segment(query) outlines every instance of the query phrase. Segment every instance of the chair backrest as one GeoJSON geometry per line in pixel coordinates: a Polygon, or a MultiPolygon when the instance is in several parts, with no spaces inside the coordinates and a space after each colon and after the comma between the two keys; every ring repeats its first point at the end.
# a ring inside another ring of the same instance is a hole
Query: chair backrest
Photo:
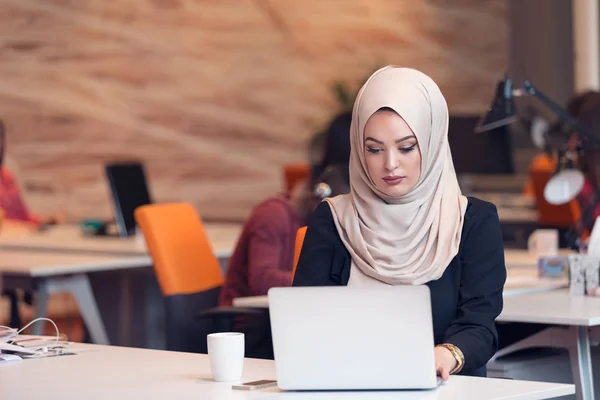
{"type": "Polygon", "coordinates": [[[306,226],[299,228],[296,234],[295,245],[294,257],[294,261],[292,273],[292,281],[296,270],[300,255],[304,239],[306,234],[307,228],[306,226]]]}
{"type": "Polygon", "coordinates": [[[296,184],[297,184],[303,180],[310,178],[311,172],[311,168],[309,164],[289,164],[283,166],[284,177],[286,185],[286,193],[290,193],[296,184]]]}
{"type": "Polygon", "coordinates": [[[223,282],[223,277],[218,260],[215,255],[204,228],[202,221],[191,204],[185,203],[145,205],[137,208],[135,212],[135,218],[144,236],[150,254],[153,260],[155,272],[163,295],[168,296],[179,294],[190,294],[204,291],[222,286],[223,282]]]}
{"type": "Polygon", "coordinates": [[[135,218],[144,235],[149,252],[152,258],[157,279],[164,298],[166,323],[165,329],[167,350],[203,353],[207,353],[206,335],[215,331],[214,321],[210,318],[197,318],[200,312],[217,306],[219,294],[223,281],[222,273],[217,259],[207,236],[202,222],[192,205],[185,203],[142,205],[135,210],[135,218]]]}
{"type": "Polygon", "coordinates": [[[556,166],[556,160],[553,160],[544,154],[540,154],[534,158],[531,164],[529,175],[530,181],[534,191],[536,206],[538,210],[538,224],[545,226],[549,226],[558,228],[569,227],[579,219],[581,215],[580,207],[576,199],[562,205],[554,205],[547,202],[544,197],[544,190],[547,183],[554,174],[556,166]]]}

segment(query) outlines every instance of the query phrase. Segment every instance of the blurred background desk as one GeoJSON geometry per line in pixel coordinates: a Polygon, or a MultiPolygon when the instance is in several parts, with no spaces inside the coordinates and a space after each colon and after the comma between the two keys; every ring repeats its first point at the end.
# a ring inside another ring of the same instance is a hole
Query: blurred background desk
{"type": "MultiPolygon", "coordinates": [[[[162,298],[152,267],[152,260],[146,252],[143,238],[124,238],[114,237],[84,236],[78,226],[74,225],[50,227],[47,231],[36,233],[22,229],[4,230],[0,235],[0,273],[2,280],[0,286],[6,289],[17,289],[33,293],[33,315],[24,318],[24,322],[34,317],[46,316],[54,293],[61,298],[62,311],[81,315],[91,340],[96,343],[107,343],[155,348],[164,348],[164,314],[162,298]]],[[[224,271],[241,229],[241,224],[206,224],[205,228],[224,271]]],[[[42,324],[34,326],[34,333],[41,333],[42,324]]]]}
{"type": "Polygon", "coordinates": [[[505,300],[503,311],[497,319],[498,322],[515,322],[554,325],[561,328],[550,328],[534,335],[506,348],[501,351],[502,355],[506,355],[518,350],[535,347],[555,347],[568,349],[569,353],[573,380],[576,385],[577,399],[594,399],[594,382],[592,370],[591,343],[591,330],[600,326],[600,298],[587,296],[572,296],[566,290],[562,290],[516,296],[505,300]]]}
{"type": "MultiPolygon", "coordinates": [[[[85,236],[80,226],[74,224],[58,225],[50,227],[40,232],[35,232],[24,228],[8,224],[0,232],[0,249],[38,250],[72,252],[95,253],[117,255],[129,255],[146,256],[147,252],[143,236],[129,237],[107,236],[85,236]]],[[[220,259],[228,259],[234,248],[242,228],[242,224],[206,223],[205,228],[213,247],[216,256],[220,259]]]]}
{"type": "MultiPolygon", "coordinates": [[[[537,264],[537,257],[529,252],[523,250],[507,249],[505,252],[505,260],[507,271],[507,278],[503,294],[505,298],[527,294],[542,292],[552,291],[568,287],[568,279],[543,279],[538,277],[537,264]]],[[[267,296],[252,296],[233,299],[233,307],[262,308],[269,308],[267,296]]],[[[567,255],[567,251],[560,253],[567,255]]]]}

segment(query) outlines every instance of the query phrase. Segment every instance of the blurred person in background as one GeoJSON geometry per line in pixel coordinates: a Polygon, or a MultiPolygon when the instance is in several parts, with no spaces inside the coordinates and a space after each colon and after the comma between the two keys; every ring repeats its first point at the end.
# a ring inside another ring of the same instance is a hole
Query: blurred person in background
{"type": "MultiPolygon", "coordinates": [[[[279,194],[264,201],[254,208],[246,222],[228,266],[225,282],[221,291],[219,302],[221,306],[231,306],[233,298],[266,295],[269,289],[273,287],[291,286],[296,234],[299,228],[306,225],[310,214],[324,198],[349,192],[348,162],[350,150],[349,139],[350,120],[342,121],[336,119],[330,126],[325,142],[322,161],[313,168],[313,177],[294,186],[289,194],[279,194]]],[[[234,329],[245,333],[246,357],[273,359],[273,354],[268,313],[261,317],[255,316],[238,318],[234,324],[234,329]]]]}
{"type": "MultiPolygon", "coordinates": [[[[592,218],[581,228],[590,230],[593,226],[594,221],[600,214],[600,208],[596,194],[600,187],[600,146],[575,131],[571,139],[573,147],[578,146],[580,149],[578,162],[579,166],[585,175],[585,181],[584,186],[578,197],[583,210],[590,208],[594,209],[592,218]]],[[[600,92],[587,92],[580,105],[577,109],[577,113],[573,115],[579,122],[600,137],[600,92]]]]}
{"type": "MultiPolygon", "coordinates": [[[[562,163],[579,169],[584,175],[584,186],[576,198],[583,216],[571,227],[571,231],[584,240],[590,232],[594,222],[600,214],[600,205],[597,204],[600,198],[596,193],[600,187],[600,159],[599,146],[567,123],[558,122],[549,132],[549,140],[559,156],[555,158],[554,166],[563,159],[562,163]]],[[[567,109],[570,115],[581,124],[596,134],[600,136],[600,92],[594,91],[588,91],[572,97],[567,104],[567,109]]]]}
{"type": "Polygon", "coordinates": [[[312,169],[312,180],[314,181],[325,172],[328,167],[335,166],[343,176],[346,182],[349,182],[349,159],[350,149],[349,132],[352,116],[351,112],[343,112],[335,117],[328,126],[322,145],[317,149],[311,150],[319,155],[308,156],[313,159],[315,159],[312,169]]]}
{"type": "Polygon", "coordinates": [[[45,218],[32,214],[26,206],[23,196],[12,171],[4,164],[6,149],[6,129],[2,120],[0,120],[0,208],[2,212],[4,223],[9,223],[13,228],[18,227],[37,229],[47,225],[57,223],[63,219],[61,216],[50,216],[45,218]]]}
{"type": "MultiPolygon", "coordinates": [[[[5,165],[6,143],[6,131],[5,124],[0,119],[0,212],[2,223],[2,228],[9,228],[13,230],[25,229],[28,230],[37,230],[44,226],[55,223],[63,218],[59,216],[46,218],[41,218],[31,213],[26,206],[20,190],[12,171],[5,165]]],[[[22,326],[18,306],[20,300],[17,290],[5,290],[1,293],[10,299],[10,326],[18,328],[22,326]]],[[[27,291],[23,293],[23,300],[29,305],[33,304],[32,293],[27,291]]]]}
{"type": "Polygon", "coordinates": [[[271,287],[291,285],[295,239],[298,229],[307,224],[308,217],[323,198],[349,192],[349,172],[348,168],[350,149],[349,134],[351,115],[344,114],[335,118],[329,126],[324,142],[322,156],[312,168],[312,176],[309,181],[304,181],[295,185],[289,193],[276,195],[264,201],[254,208],[246,222],[235,250],[230,260],[225,284],[220,296],[220,303],[225,306],[230,306],[233,298],[249,296],[265,295],[271,287]]]}
{"type": "Polygon", "coordinates": [[[298,229],[306,225],[310,214],[319,202],[325,198],[349,192],[349,185],[337,166],[329,166],[313,184],[302,183],[295,186],[290,195],[280,194],[266,200],[255,207],[245,224],[235,250],[229,262],[225,283],[220,296],[220,305],[231,306],[233,298],[265,295],[271,287],[291,286],[296,233],[298,229]]]}

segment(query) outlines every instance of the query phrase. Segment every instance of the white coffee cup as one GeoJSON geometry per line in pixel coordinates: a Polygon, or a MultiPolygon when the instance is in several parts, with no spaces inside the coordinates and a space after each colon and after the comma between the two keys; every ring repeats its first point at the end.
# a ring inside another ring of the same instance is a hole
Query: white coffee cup
{"type": "Polygon", "coordinates": [[[213,379],[217,382],[228,382],[233,383],[241,381],[243,370],[245,346],[244,341],[244,334],[235,332],[226,332],[222,333],[215,333],[207,335],[208,352],[213,379]]]}
{"type": "Polygon", "coordinates": [[[528,251],[539,257],[554,257],[558,255],[559,239],[559,234],[557,229],[540,229],[535,231],[529,236],[528,243],[528,251]]]}

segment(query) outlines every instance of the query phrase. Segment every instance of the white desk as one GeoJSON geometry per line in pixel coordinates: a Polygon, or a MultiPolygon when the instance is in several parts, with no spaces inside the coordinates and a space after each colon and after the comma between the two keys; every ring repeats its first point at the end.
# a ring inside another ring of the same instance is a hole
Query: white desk
{"type": "MultiPolygon", "coordinates": [[[[89,350],[76,355],[41,359],[25,360],[16,363],[0,364],[0,399],[22,399],[57,398],[64,400],[125,398],[151,400],[178,399],[208,400],[245,399],[400,399],[413,400],[420,399],[435,400],[451,399],[480,400],[502,399],[527,400],[542,399],[574,394],[574,385],[455,376],[433,391],[341,392],[281,392],[277,387],[260,391],[233,391],[230,384],[216,383],[211,378],[209,362],[207,355],[105,346],[72,344],[73,348],[89,350]]],[[[273,361],[246,359],[244,369],[243,381],[266,379],[277,379],[273,361]]]]}
{"type": "MultiPolygon", "coordinates": [[[[46,317],[49,296],[55,292],[68,292],[72,294],[75,300],[92,339],[96,343],[108,344],[108,336],[97,305],[88,277],[88,273],[92,272],[141,267],[148,265],[148,256],[121,256],[117,257],[106,254],[70,253],[66,252],[30,250],[9,250],[0,248],[0,272],[2,276],[2,286],[24,288],[32,287],[37,289],[36,306],[36,318],[46,317]]],[[[33,328],[33,332],[37,334],[41,333],[43,324],[36,324],[33,328]]]]}
{"type": "MultiPolygon", "coordinates": [[[[70,224],[54,226],[43,232],[33,232],[27,229],[20,228],[9,225],[0,231],[0,248],[11,249],[22,249],[62,251],[92,253],[101,253],[115,255],[130,255],[147,256],[147,251],[143,237],[117,237],[85,236],[79,226],[70,224]]],[[[204,226],[217,258],[229,258],[234,248],[243,227],[238,224],[224,224],[208,223],[204,226]]]]}
{"type": "Polygon", "coordinates": [[[506,207],[498,206],[497,210],[500,222],[503,223],[529,223],[533,224],[537,222],[538,218],[538,213],[537,209],[524,208],[516,207],[506,207]]]}
{"type": "Polygon", "coordinates": [[[529,347],[540,346],[548,346],[563,347],[569,350],[572,371],[577,388],[578,399],[594,399],[593,379],[590,346],[590,327],[600,326],[600,298],[585,296],[570,296],[567,289],[555,291],[518,296],[505,299],[503,310],[497,320],[501,322],[515,322],[559,325],[570,328],[564,329],[551,328],[526,339],[501,351],[499,355],[509,354],[510,352],[529,347]]]}
{"type": "MultiPolygon", "coordinates": [[[[54,292],[69,292],[73,294],[92,339],[95,343],[108,344],[109,340],[87,275],[93,272],[127,270],[138,268],[148,268],[152,266],[152,258],[148,255],[143,237],[93,237],[85,236],[78,225],[59,225],[42,232],[35,233],[28,229],[9,224],[0,231],[0,274],[4,277],[5,283],[13,287],[34,286],[38,291],[36,310],[36,317],[46,317],[48,297],[54,292]]],[[[227,259],[232,253],[241,230],[241,225],[233,224],[206,224],[205,228],[218,258],[227,259]]],[[[41,333],[42,325],[37,323],[33,330],[36,334],[41,333]]]]}
{"type": "Polygon", "coordinates": [[[509,191],[510,192],[472,192],[470,195],[479,199],[493,203],[496,207],[500,208],[503,207],[536,210],[535,198],[526,196],[518,193],[514,193],[509,191]]]}
{"type": "Polygon", "coordinates": [[[40,278],[65,275],[145,267],[153,266],[150,256],[121,255],[117,256],[105,253],[68,252],[49,250],[8,249],[0,247],[0,273],[7,275],[20,275],[35,278],[40,278]]]}
{"type": "Polygon", "coordinates": [[[546,292],[567,288],[569,284],[568,278],[540,278],[536,268],[512,268],[507,270],[507,278],[504,286],[503,295],[504,299],[510,297],[528,294],[546,292]]]}
{"type": "MultiPolygon", "coordinates": [[[[531,253],[526,250],[514,249],[505,249],[505,260],[506,268],[510,270],[514,268],[537,268],[538,262],[538,258],[535,254],[531,253]]],[[[566,249],[560,249],[557,256],[566,257],[570,254],[574,254],[574,252],[566,249]]]]}
{"type": "Polygon", "coordinates": [[[503,310],[497,321],[533,323],[578,326],[595,326],[600,325],[600,298],[587,296],[570,296],[567,289],[548,292],[531,294],[505,299],[503,310]]]}
{"type": "MultiPolygon", "coordinates": [[[[537,277],[537,269],[532,267],[530,268],[519,268],[515,267],[507,270],[507,280],[504,288],[503,297],[505,298],[527,294],[552,291],[568,287],[568,280],[564,279],[541,279],[537,277]]],[[[233,299],[233,306],[245,308],[268,308],[269,305],[267,296],[251,296],[233,299]]]]}

